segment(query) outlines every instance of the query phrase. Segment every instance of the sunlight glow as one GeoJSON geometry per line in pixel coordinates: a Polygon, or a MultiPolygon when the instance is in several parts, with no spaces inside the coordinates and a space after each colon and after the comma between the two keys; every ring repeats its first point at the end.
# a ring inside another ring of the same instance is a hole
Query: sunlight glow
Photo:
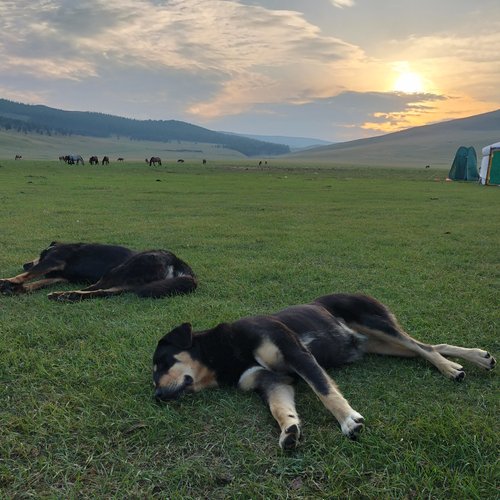
{"type": "Polygon", "coordinates": [[[398,77],[394,83],[394,91],[401,92],[409,94],[414,93],[420,93],[424,91],[424,87],[422,79],[420,75],[416,73],[412,72],[402,72],[398,77]]]}

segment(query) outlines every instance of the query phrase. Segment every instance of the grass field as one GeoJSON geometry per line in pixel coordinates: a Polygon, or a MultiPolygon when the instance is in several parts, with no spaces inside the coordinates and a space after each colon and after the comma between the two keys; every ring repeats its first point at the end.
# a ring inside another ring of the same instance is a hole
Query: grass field
{"type": "Polygon", "coordinates": [[[498,357],[500,312],[500,190],[474,184],[435,182],[436,173],[423,170],[324,168],[289,169],[286,165],[264,171],[243,163],[204,167],[188,164],[156,168],[137,163],[102,167],[68,167],[57,162],[0,161],[0,271],[3,278],[19,273],[21,263],[31,259],[52,240],[120,243],[137,249],[168,248],[190,263],[201,281],[194,295],[157,300],[140,299],[130,295],[73,304],[51,303],[43,290],[30,296],[0,297],[0,498],[95,498],[429,498],[492,499],[498,496],[499,409],[497,372],[484,372],[464,362],[468,377],[460,384],[447,380],[425,361],[374,357],[331,373],[353,407],[366,417],[366,429],[357,443],[344,438],[333,418],[303,383],[297,385],[297,408],[302,418],[304,436],[297,451],[285,453],[278,448],[279,429],[258,396],[227,389],[207,391],[166,405],[152,401],[151,360],[158,339],[177,324],[189,320],[197,330],[249,314],[270,312],[335,291],[370,293],[389,305],[411,335],[430,343],[446,343],[485,348],[498,357]]]}
{"type": "Polygon", "coordinates": [[[188,142],[173,140],[166,142],[145,141],[131,140],[125,137],[112,136],[107,138],[101,138],[74,135],[70,136],[56,135],[49,136],[36,133],[25,133],[0,129],[0,159],[12,159],[19,154],[26,160],[56,160],[60,155],[75,154],[81,154],[86,163],[90,156],[97,155],[100,159],[105,155],[109,156],[111,162],[115,162],[119,156],[128,161],[141,161],[152,156],[160,156],[164,162],[175,162],[180,158],[201,162],[201,158],[206,158],[210,161],[216,160],[245,158],[242,154],[234,150],[227,149],[215,144],[188,142]]]}

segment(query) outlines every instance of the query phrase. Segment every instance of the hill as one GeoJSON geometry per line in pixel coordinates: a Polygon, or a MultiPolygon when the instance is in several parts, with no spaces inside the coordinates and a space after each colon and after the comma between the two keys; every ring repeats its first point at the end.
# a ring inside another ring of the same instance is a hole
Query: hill
{"type": "Polygon", "coordinates": [[[214,131],[185,122],[174,120],[139,120],[92,112],[72,111],[65,111],[41,105],[30,105],[18,103],[0,98],[0,129],[51,136],[55,135],[64,136],[79,136],[101,138],[117,137],[140,141],[172,142],[181,141],[186,142],[211,144],[236,151],[246,156],[268,156],[288,153],[291,149],[285,145],[261,141],[242,136],[226,134],[214,131]]]}
{"type": "Polygon", "coordinates": [[[332,145],[332,141],[328,141],[320,139],[304,137],[284,136],[268,136],[264,135],[242,134],[236,134],[228,132],[221,132],[227,134],[238,135],[261,141],[287,145],[293,151],[328,145],[332,145]]]}
{"type": "Polygon", "coordinates": [[[56,134],[50,136],[46,134],[22,132],[0,129],[0,159],[12,159],[19,153],[25,160],[56,160],[61,155],[73,153],[82,155],[86,162],[91,155],[101,156],[108,155],[113,163],[119,156],[128,161],[144,161],[145,157],[157,156],[161,157],[163,162],[176,161],[180,158],[190,161],[200,161],[204,157],[210,162],[214,160],[239,159],[247,158],[243,154],[216,144],[197,143],[178,141],[164,142],[131,140],[127,138],[114,136],[107,138],[73,135],[69,136],[56,134]]]}
{"type": "Polygon", "coordinates": [[[288,155],[288,158],[304,161],[316,161],[352,165],[422,166],[429,165],[436,167],[450,167],[457,149],[460,145],[473,146],[480,160],[482,146],[500,141],[500,110],[464,118],[409,129],[376,137],[334,144],[288,155]]]}

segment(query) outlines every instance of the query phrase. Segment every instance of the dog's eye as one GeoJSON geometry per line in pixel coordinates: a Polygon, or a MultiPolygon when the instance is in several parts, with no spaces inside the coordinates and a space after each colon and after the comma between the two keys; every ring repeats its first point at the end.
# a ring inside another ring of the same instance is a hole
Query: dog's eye
{"type": "Polygon", "coordinates": [[[193,384],[193,378],[191,376],[187,375],[185,375],[184,380],[185,385],[188,386],[193,384]]]}

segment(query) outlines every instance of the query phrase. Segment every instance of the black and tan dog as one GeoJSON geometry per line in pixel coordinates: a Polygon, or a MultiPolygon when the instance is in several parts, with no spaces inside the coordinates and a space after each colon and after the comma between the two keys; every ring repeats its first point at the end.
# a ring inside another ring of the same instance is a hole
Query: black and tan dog
{"type": "Polygon", "coordinates": [[[292,378],[298,376],[305,380],[326,407],[337,419],[345,435],[354,439],[363,427],[363,417],[349,405],[325,370],[346,363],[360,359],[365,352],[407,357],[420,356],[434,364],[446,377],[460,382],[465,376],[462,366],[449,360],[445,356],[459,357],[486,369],[493,369],[495,359],[485,350],[458,347],[445,344],[427,345],[412,338],[401,328],[388,308],[374,299],[363,295],[334,294],[318,298],[310,304],[293,306],[275,314],[249,317],[230,323],[223,323],[209,330],[193,333],[189,323],[183,324],[164,336],[159,342],[153,357],[153,377],[156,399],[164,401],[176,398],[183,394],[221,385],[232,385],[244,390],[254,390],[259,392],[268,405],[281,430],[279,444],[284,450],[295,447],[300,436],[300,422],[295,408],[292,378]]]}
{"type": "Polygon", "coordinates": [[[48,295],[49,299],[60,301],[76,301],[97,297],[106,297],[127,292],[132,292],[141,297],[151,297],[155,298],[178,294],[190,293],[196,289],[197,281],[192,269],[184,262],[169,251],[159,250],[136,252],[121,246],[90,243],[68,243],[52,242],[36,259],[23,265],[25,272],[11,278],[0,280],[0,294],[11,295],[32,292],[59,283],[94,283],[83,290],[53,292],[48,295]]]}

